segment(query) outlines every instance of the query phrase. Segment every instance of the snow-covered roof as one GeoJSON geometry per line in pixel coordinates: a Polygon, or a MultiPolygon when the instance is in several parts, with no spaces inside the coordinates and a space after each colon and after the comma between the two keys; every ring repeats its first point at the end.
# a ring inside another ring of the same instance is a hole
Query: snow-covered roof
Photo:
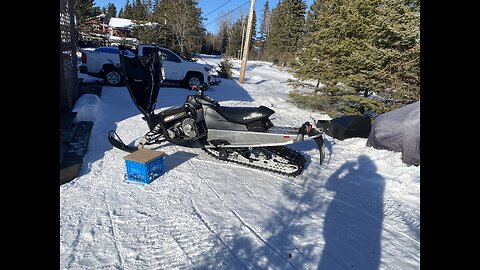
{"type": "Polygon", "coordinates": [[[136,24],[142,26],[153,26],[158,24],[159,23],[145,22],[137,21],[135,22],[129,19],[119,18],[111,18],[109,23],[109,27],[114,28],[131,28],[136,24]]]}
{"type": "Polygon", "coordinates": [[[110,27],[115,28],[129,28],[133,27],[134,23],[130,19],[118,18],[111,18],[109,24],[110,27]]]}

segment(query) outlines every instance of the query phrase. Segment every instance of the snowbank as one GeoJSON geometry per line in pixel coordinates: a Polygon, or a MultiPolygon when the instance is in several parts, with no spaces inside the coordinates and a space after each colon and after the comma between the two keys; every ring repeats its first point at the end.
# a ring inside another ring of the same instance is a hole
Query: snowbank
{"type": "Polygon", "coordinates": [[[102,101],[97,95],[91,94],[85,94],[81,96],[76,101],[72,110],[73,112],[77,112],[77,121],[90,121],[95,122],[96,118],[101,112],[102,101]]]}

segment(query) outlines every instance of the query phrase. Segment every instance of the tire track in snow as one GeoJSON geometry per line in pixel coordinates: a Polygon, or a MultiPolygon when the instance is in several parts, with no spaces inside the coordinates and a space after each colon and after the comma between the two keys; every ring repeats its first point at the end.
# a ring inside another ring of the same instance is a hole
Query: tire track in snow
{"type": "MultiPolygon", "coordinates": [[[[122,251],[124,255],[125,269],[178,269],[187,268],[198,265],[208,257],[208,253],[215,247],[215,243],[209,231],[205,226],[192,211],[188,211],[178,200],[171,206],[161,205],[147,208],[141,211],[136,211],[138,206],[129,206],[123,209],[121,214],[123,221],[115,231],[120,231],[123,246],[122,251]]],[[[149,197],[145,197],[145,202],[149,201],[149,197]]],[[[113,212],[111,216],[114,216],[117,213],[113,212]]]]}
{"type": "Polygon", "coordinates": [[[205,217],[202,213],[198,208],[192,198],[191,200],[192,206],[195,213],[204,224],[209,230],[211,233],[213,235],[225,246],[231,255],[246,269],[247,269],[247,266],[240,260],[230,248],[222,237],[213,230],[207,221],[205,217]]]}
{"type": "Polygon", "coordinates": [[[120,262],[121,269],[125,269],[125,264],[124,259],[122,255],[122,251],[120,242],[119,241],[117,236],[118,234],[117,229],[116,229],[110,208],[110,206],[107,201],[107,209],[109,220],[111,225],[110,229],[111,229],[112,236],[114,243],[115,248],[120,262]]]}
{"type": "Polygon", "coordinates": [[[198,216],[193,213],[190,215],[175,213],[175,218],[168,218],[166,224],[170,233],[175,241],[185,254],[191,264],[194,265],[204,259],[207,252],[216,246],[211,240],[211,236],[209,228],[200,220],[198,220],[198,216]],[[192,217],[197,217],[196,220],[192,217]]]}
{"type": "Polygon", "coordinates": [[[212,187],[206,180],[205,182],[205,178],[201,177],[202,182],[206,184],[208,187],[216,196],[228,209],[237,219],[244,226],[258,239],[266,246],[280,256],[280,258],[290,265],[295,269],[299,269],[284,257],[281,252],[271,245],[251,226],[246,222],[243,219],[235,210],[231,208],[229,204],[224,200],[221,197],[214,187],[212,187]]]}
{"type": "Polygon", "coordinates": [[[257,239],[258,239],[265,245],[280,256],[280,258],[290,265],[295,269],[299,269],[289,261],[286,259],[284,257],[281,253],[281,252],[271,245],[251,226],[243,220],[239,214],[234,210],[229,207],[231,212],[232,212],[239,221],[255,235],[257,239]]]}

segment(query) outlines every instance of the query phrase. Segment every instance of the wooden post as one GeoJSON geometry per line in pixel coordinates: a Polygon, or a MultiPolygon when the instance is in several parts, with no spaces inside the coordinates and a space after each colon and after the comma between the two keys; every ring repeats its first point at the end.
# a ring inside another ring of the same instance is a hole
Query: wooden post
{"type": "Polygon", "coordinates": [[[250,10],[247,27],[247,32],[245,38],[245,43],[243,49],[242,64],[240,74],[239,81],[242,85],[244,82],[244,80],[246,65],[249,50],[248,50],[251,37],[251,31],[253,18],[254,6],[255,0],[251,0],[250,10]]]}
{"type": "Polygon", "coordinates": [[[240,57],[238,58],[243,57],[243,51],[245,36],[245,24],[243,20],[242,21],[242,40],[241,44],[240,57]]]}

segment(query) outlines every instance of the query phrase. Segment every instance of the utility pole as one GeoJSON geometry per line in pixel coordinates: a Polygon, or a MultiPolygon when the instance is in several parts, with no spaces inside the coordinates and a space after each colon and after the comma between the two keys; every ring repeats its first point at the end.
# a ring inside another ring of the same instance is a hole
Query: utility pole
{"type": "Polygon", "coordinates": [[[253,17],[254,8],[255,0],[251,0],[250,11],[247,26],[247,32],[245,38],[245,43],[243,49],[242,64],[240,74],[239,81],[242,85],[244,82],[244,80],[246,65],[248,54],[248,50],[251,37],[251,32],[253,17]]]}
{"type": "Polygon", "coordinates": [[[242,21],[242,40],[241,44],[240,57],[238,58],[243,57],[243,51],[245,36],[245,24],[243,18],[242,21]]]}

